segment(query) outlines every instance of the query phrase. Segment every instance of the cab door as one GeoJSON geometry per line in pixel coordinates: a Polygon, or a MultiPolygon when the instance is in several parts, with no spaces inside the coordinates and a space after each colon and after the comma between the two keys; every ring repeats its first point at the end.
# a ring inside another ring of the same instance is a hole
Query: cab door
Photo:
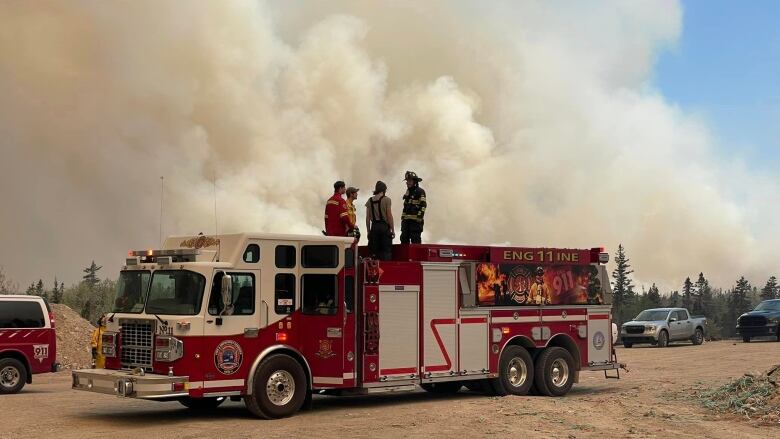
{"type": "Polygon", "coordinates": [[[344,292],[345,277],[343,269],[344,263],[342,252],[342,245],[333,245],[321,243],[301,245],[300,283],[301,301],[300,311],[302,327],[306,328],[300,339],[302,349],[312,371],[313,384],[314,388],[331,388],[344,386],[344,346],[346,319],[344,292]]]}
{"type": "Polygon", "coordinates": [[[260,270],[248,270],[224,271],[215,269],[212,279],[212,286],[206,307],[202,355],[201,361],[204,372],[203,392],[207,395],[211,392],[240,391],[245,387],[245,379],[251,366],[257,337],[260,326],[260,311],[258,306],[260,270]],[[228,274],[232,282],[230,303],[224,303],[221,293],[222,278],[228,274]]]}

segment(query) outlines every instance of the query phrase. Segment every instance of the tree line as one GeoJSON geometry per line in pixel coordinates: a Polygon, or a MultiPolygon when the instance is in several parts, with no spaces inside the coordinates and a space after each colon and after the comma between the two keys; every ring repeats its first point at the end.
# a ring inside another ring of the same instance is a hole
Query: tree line
{"type": "Polygon", "coordinates": [[[771,276],[760,290],[754,286],[743,276],[736,280],[734,285],[727,289],[712,287],[702,271],[694,281],[688,276],[679,289],[662,294],[654,282],[647,290],[643,286],[640,292],[636,291],[631,276],[633,272],[625,248],[620,244],[614,257],[616,266],[612,273],[612,282],[613,294],[612,301],[614,322],[619,325],[630,320],[644,309],[660,307],[686,307],[692,315],[703,315],[708,318],[707,336],[712,339],[735,337],[737,320],[740,315],[750,310],[762,300],[780,298],[780,288],[776,276],[771,276]]]}
{"type": "MultiPolygon", "coordinates": [[[[100,279],[99,272],[102,268],[93,261],[90,265],[84,268],[82,280],[68,287],[55,276],[53,283],[49,288],[42,279],[30,284],[23,293],[46,298],[50,303],[62,303],[79,313],[82,317],[93,323],[103,314],[109,312],[115,299],[116,281],[108,279],[100,279]]],[[[0,266],[0,294],[22,294],[21,290],[18,285],[9,279],[0,266]]]]}

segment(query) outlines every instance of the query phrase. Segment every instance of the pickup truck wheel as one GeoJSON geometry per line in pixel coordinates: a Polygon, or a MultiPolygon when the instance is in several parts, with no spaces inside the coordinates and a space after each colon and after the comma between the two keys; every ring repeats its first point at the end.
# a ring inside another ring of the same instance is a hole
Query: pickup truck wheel
{"type": "Polygon", "coordinates": [[[267,419],[273,419],[291,416],[301,408],[306,398],[308,391],[307,380],[303,369],[297,361],[288,355],[274,355],[263,362],[254,374],[252,394],[245,396],[244,401],[249,411],[256,416],[267,419]]]}
{"type": "Polygon", "coordinates": [[[704,339],[703,333],[701,329],[697,328],[694,333],[692,340],[693,345],[700,345],[703,343],[704,339]]]}
{"type": "Polygon", "coordinates": [[[188,397],[179,400],[180,403],[186,407],[192,410],[208,410],[217,408],[220,405],[227,399],[226,397],[206,398],[192,398],[188,397]]]}
{"type": "Polygon", "coordinates": [[[24,386],[27,380],[27,370],[23,364],[14,358],[4,358],[0,360],[0,394],[11,394],[18,393],[24,386]]]}
{"type": "Polygon", "coordinates": [[[559,347],[551,347],[542,351],[536,361],[535,368],[535,375],[534,380],[538,391],[544,395],[557,397],[562,396],[569,392],[573,384],[575,372],[575,364],[571,355],[566,349],[559,347]]]}
{"type": "Polygon", "coordinates": [[[751,337],[745,336],[743,336],[743,342],[745,343],[749,343],[751,341],[751,337]]]}
{"type": "Polygon", "coordinates": [[[659,333],[657,345],[660,348],[664,348],[668,346],[669,342],[668,334],[665,330],[661,330],[661,332],[659,333]]]}

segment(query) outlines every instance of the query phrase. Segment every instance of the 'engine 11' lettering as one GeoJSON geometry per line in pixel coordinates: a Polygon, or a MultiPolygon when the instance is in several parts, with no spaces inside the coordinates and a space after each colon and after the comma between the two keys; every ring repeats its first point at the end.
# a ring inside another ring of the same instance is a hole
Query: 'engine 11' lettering
{"type": "Polygon", "coordinates": [[[503,252],[503,260],[510,261],[543,262],[579,262],[579,252],[563,252],[548,250],[526,251],[517,251],[507,250],[503,252]]]}

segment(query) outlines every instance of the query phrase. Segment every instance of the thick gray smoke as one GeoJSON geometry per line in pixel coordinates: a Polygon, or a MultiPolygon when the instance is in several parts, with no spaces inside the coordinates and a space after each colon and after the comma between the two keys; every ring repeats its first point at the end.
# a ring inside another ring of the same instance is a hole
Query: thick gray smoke
{"type": "Polygon", "coordinates": [[[0,265],[22,284],[45,274],[71,280],[94,257],[112,276],[127,250],[157,245],[159,237],[160,175],[166,176],[164,233],[214,232],[213,182],[216,175],[219,231],[260,231],[320,233],[323,204],[337,178],[362,188],[361,204],[378,178],[388,182],[398,215],[404,170],[413,169],[423,177],[430,204],[424,240],[578,247],[627,245],[638,279],[673,286],[703,270],[716,284],[729,284],[737,275],[766,276],[777,255],[777,233],[770,229],[777,184],[768,177],[751,175],[746,168],[718,161],[706,124],[668,103],[651,85],[654,64],[659,52],[673,45],[682,29],[682,11],[676,2],[497,2],[408,1],[277,2],[94,1],[19,1],[0,2],[0,195],[4,204],[0,212],[0,265]]]}

